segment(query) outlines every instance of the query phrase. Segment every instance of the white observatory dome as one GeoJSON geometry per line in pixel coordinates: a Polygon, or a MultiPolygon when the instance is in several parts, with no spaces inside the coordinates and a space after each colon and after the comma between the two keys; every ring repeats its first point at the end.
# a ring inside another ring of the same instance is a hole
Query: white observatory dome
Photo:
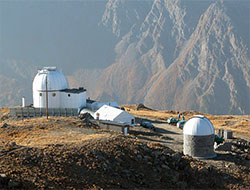
{"type": "Polygon", "coordinates": [[[197,116],[194,116],[187,121],[184,126],[183,132],[185,135],[200,136],[206,136],[214,134],[214,127],[212,123],[204,116],[200,115],[195,115],[197,116]]]}
{"type": "Polygon", "coordinates": [[[68,84],[66,79],[64,75],[61,71],[57,70],[56,67],[45,67],[41,70],[39,70],[33,81],[33,91],[45,91],[46,89],[46,76],[47,78],[47,87],[49,91],[52,90],[63,90],[68,88],[68,84]]]}

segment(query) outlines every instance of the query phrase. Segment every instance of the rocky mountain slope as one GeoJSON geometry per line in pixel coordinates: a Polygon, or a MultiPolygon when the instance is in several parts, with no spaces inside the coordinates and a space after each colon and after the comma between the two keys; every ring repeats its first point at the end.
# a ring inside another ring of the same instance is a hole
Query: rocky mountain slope
{"type": "MultiPolygon", "coordinates": [[[[218,114],[250,114],[250,75],[249,24],[248,19],[249,11],[249,2],[245,1],[186,1],[175,0],[129,1],[121,0],[117,1],[109,0],[106,4],[106,8],[98,25],[113,34],[112,38],[106,33],[99,33],[110,41],[107,45],[108,52],[107,57],[115,53],[115,59],[108,67],[95,69],[75,68],[75,72],[67,73],[70,85],[75,87],[84,86],[88,91],[88,96],[101,100],[113,100],[121,104],[130,103],[142,103],[153,108],[162,109],[169,109],[182,111],[192,109],[203,112],[218,114]]],[[[10,106],[19,104],[22,95],[31,98],[31,86],[32,80],[38,66],[29,67],[30,63],[25,63],[18,61],[17,65],[13,61],[5,66],[6,60],[1,62],[0,79],[0,87],[1,93],[0,106],[10,106]],[[30,68],[25,72],[20,68],[30,68]]],[[[100,47],[93,55],[99,55],[100,47]]],[[[97,9],[98,15],[101,10],[97,9]]]]}
{"type": "MultiPolygon", "coordinates": [[[[193,2],[170,1],[152,1],[152,7],[149,11],[144,20],[138,18],[116,46],[117,59],[115,63],[105,70],[101,77],[101,81],[98,86],[98,97],[101,99],[108,99],[112,97],[120,102],[143,102],[153,108],[182,110],[193,109],[211,113],[250,113],[250,73],[249,75],[250,68],[249,53],[247,45],[242,37],[238,35],[239,28],[235,29],[229,16],[236,14],[229,12],[232,5],[219,1],[215,2],[213,1],[202,3],[197,12],[192,11],[193,2]],[[189,18],[192,14],[192,20],[189,18]]],[[[119,33],[117,28],[121,26],[122,20],[117,19],[116,11],[125,6],[126,2],[122,1],[114,6],[109,5],[106,11],[110,11],[108,15],[113,15],[112,29],[115,34],[119,33]]],[[[107,13],[105,11],[105,25],[111,17],[106,17],[107,13]]],[[[242,6],[239,2],[235,8],[242,6]]],[[[113,5],[111,0],[109,3],[113,5]]]]}
{"type": "Polygon", "coordinates": [[[8,59],[6,60],[0,60],[0,92],[1,90],[0,97],[0,106],[13,105],[21,105],[21,99],[24,95],[27,99],[31,100],[32,94],[32,88],[31,90],[32,83],[32,79],[35,75],[37,70],[35,66],[24,61],[19,61],[12,59],[8,59]]]}

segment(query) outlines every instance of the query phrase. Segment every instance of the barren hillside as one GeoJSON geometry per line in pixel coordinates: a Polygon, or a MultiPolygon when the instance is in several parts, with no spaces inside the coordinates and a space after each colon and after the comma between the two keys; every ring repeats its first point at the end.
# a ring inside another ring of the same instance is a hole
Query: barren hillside
{"type": "MultiPolygon", "coordinates": [[[[130,134],[126,136],[115,132],[102,130],[95,126],[87,126],[78,118],[50,117],[48,120],[44,117],[14,121],[8,116],[9,108],[1,108],[0,135],[0,189],[38,189],[42,188],[57,189],[97,189],[110,188],[114,189],[119,188],[125,189],[129,188],[146,189],[186,188],[190,189],[246,189],[250,187],[249,162],[249,154],[245,151],[250,151],[249,142],[238,139],[232,140],[233,151],[217,151],[217,159],[201,161],[188,156],[184,156],[178,147],[181,147],[177,139],[181,137],[181,130],[168,125],[163,122],[168,115],[176,115],[175,111],[154,111],[146,109],[137,111],[135,109],[135,105],[125,106],[132,113],[141,118],[146,118],[154,121],[157,128],[155,132],[139,127],[130,130],[130,134]]],[[[233,120],[232,116],[208,116],[213,122],[225,122],[233,120]]],[[[186,113],[186,118],[196,113],[191,111],[186,113]]]]}
{"type": "MultiPolygon", "coordinates": [[[[106,27],[112,28],[115,35],[126,28],[127,32],[122,38],[115,48],[117,55],[116,62],[105,70],[101,76],[96,90],[98,98],[104,100],[113,99],[121,103],[125,102],[132,103],[140,102],[157,109],[189,110],[191,109],[203,112],[217,114],[250,114],[249,96],[250,92],[250,76],[248,40],[240,35],[239,29],[236,20],[240,18],[240,14],[236,11],[232,11],[232,8],[243,10],[244,3],[232,4],[225,1],[208,1],[197,4],[190,2],[185,2],[173,0],[157,1],[152,1],[151,8],[146,16],[142,18],[140,14],[133,24],[123,26],[124,19],[117,14],[122,7],[126,10],[126,2],[115,3],[110,0],[105,13],[105,25],[110,24],[106,27]]],[[[136,11],[141,12],[140,8],[139,10],[134,2],[136,11]]],[[[240,26],[248,27],[244,24],[240,26]]]]}

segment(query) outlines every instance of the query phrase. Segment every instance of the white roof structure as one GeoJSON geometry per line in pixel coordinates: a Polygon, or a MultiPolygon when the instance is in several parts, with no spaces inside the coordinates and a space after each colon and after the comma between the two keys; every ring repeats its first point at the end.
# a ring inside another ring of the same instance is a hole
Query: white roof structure
{"type": "Polygon", "coordinates": [[[95,119],[104,120],[113,121],[121,123],[126,123],[130,125],[134,125],[134,120],[135,120],[134,116],[125,111],[121,110],[122,109],[115,108],[111,106],[105,105],[104,105],[94,113],[94,117],[95,119]],[[99,114],[99,119],[98,117],[99,114]]]}
{"type": "Polygon", "coordinates": [[[46,76],[47,78],[47,85],[48,91],[63,90],[68,88],[68,84],[66,79],[64,75],[61,71],[57,70],[56,67],[44,67],[41,71],[40,69],[34,79],[33,84],[33,90],[41,91],[45,91],[46,89],[46,76]]]}
{"type": "Polygon", "coordinates": [[[186,122],[184,126],[183,132],[185,135],[200,136],[206,136],[214,134],[214,127],[213,125],[205,116],[201,115],[195,115],[186,122]]]}

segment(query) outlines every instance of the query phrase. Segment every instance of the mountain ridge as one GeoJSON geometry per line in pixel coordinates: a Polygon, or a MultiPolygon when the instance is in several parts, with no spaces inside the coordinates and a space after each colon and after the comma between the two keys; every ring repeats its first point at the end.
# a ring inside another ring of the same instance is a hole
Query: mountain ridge
{"type": "MultiPolygon", "coordinates": [[[[88,97],[102,101],[116,101],[120,104],[143,103],[148,106],[157,109],[164,109],[184,111],[192,109],[206,113],[221,114],[250,114],[250,78],[249,41],[246,30],[249,26],[247,19],[239,10],[246,11],[248,3],[244,2],[212,1],[198,2],[174,0],[132,1],[117,1],[109,0],[98,24],[115,36],[109,41],[118,42],[112,47],[108,45],[110,55],[115,54],[114,62],[105,68],[78,68],[72,73],[67,73],[67,77],[71,86],[84,86],[88,91],[88,97]]],[[[0,75],[1,81],[6,81],[0,86],[4,95],[1,99],[0,105],[15,105],[23,95],[31,99],[31,83],[37,67],[34,63],[27,73],[21,70],[30,64],[17,61],[18,65],[13,62],[7,66],[3,66],[7,61],[2,61],[0,75]],[[3,92],[9,86],[14,86],[7,94],[3,92]]],[[[109,39],[110,35],[105,37],[109,39]]]]}
{"type": "MultiPolygon", "coordinates": [[[[248,113],[250,109],[249,103],[242,104],[241,97],[245,100],[250,99],[243,94],[250,94],[249,89],[249,60],[246,47],[234,32],[229,18],[226,13],[223,1],[219,1],[210,4],[206,11],[202,14],[194,31],[187,40],[184,34],[185,27],[178,27],[179,31],[183,31],[178,33],[175,44],[184,43],[183,47],[179,49],[179,53],[174,60],[169,66],[165,61],[166,67],[161,70],[155,71],[161,72],[157,77],[144,71],[143,74],[149,76],[146,78],[158,78],[150,84],[145,79],[144,88],[137,86],[134,96],[140,101],[153,108],[162,109],[167,108],[180,110],[185,109],[195,109],[207,112],[224,113],[248,113]],[[240,96],[236,96],[235,92],[243,91],[240,96]],[[228,88],[223,93],[220,88],[228,88]],[[219,102],[221,103],[221,108],[215,105],[219,102]],[[232,59],[226,59],[230,55],[232,59]],[[220,74],[225,71],[225,75],[220,74]],[[242,86],[240,90],[238,85],[242,86]],[[180,39],[184,39],[182,43],[180,39]],[[234,72],[233,68],[237,69],[234,72]]],[[[151,50],[156,50],[153,56],[157,57],[162,55],[162,44],[158,44],[157,37],[161,37],[161,31],[155,32],[157,29],[154,25],[155,23],[151,21],[148,28],[138,35],[142,37],[134,46],[127,46],[126,52],[132,48],[138,47],[140,56],[143,48],[149,42],[145,42],[147,36],[144,31],[150,30],[149,27],[154,28],[153,32],[147,32],[154,42],[151,50]]],[[[151,16],[155,10],[160,11],[159,16],[163,15],[162,12],[174,13],[169,11],[172,5],[174,6],[177,11],[178,18],[184,18],[186,14],[185,10],[181,11],[178,7],[178,1],[154,1],[152,8],[142,24],[142,28],[146,26],[145,22],[150,18],[157,20],[156,18],[151,16]],[[165,12],[161,5],[165,3],[165,12]]],[[[147,60],[149,51],[137,59],[134,64],[139,64],[141,57],[147,60]]],[[[112,71],[106,80],[121,81],[120,77],[111,79],[112,71]]],[[[161,18],[159,28],[162,29],[165,20],[161,18]]],[[[112,89],[109,85],[109,91],[116,91],[123,93],[116,88],[112,89]]],[[[170,52],[178,52],[175,45],[170,52]]],[[[119,62],[127,62],[118,55],[119,62]]],[[[169,31],[173,38],[173,26],[169,31]]],[[[110,67],[112,68],[119,67],[119,63],[110,67]]],[[[124,102],[134,103],[129,98],[124,102]]],[[[136,50],[129,56],[135,57],[136,50]]],[[[107,87],[108,81],[106,84],[102,84],[103,88],[107,87]]],[[[151,59],[149,64],[153,65],[154,61],[151,59]]],[[[131,67],[128,71],[129,72],[135,68],[131,67]]],[[[124,57],[129,57],[125,52],[124,57]]],[[[181,21],[177,22],[172,23],[182,23],[181,21]]],[[[101,94],[98,98],[102,99],[101,94]]],[[[136,76],[136,80],[140,77],[136,76]]],[[[139,72],[142,73],[142,68],[139,72]]],[[[169,32],[165,31],[165,34],[169,32]]]]}

